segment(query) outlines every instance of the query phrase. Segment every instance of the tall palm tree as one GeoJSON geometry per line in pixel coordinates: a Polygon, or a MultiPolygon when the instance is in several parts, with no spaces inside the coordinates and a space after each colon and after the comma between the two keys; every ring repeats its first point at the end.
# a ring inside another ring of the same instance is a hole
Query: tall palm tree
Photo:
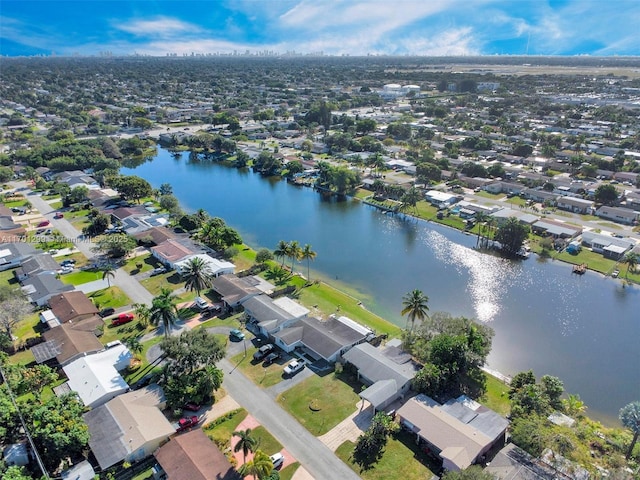
{"type": "Polygon", "coordinates": [[[102,269],[103,275],[102,273],[102,277],[103,281],[106,278],[108,282],[108,286],[110,289],[110,279],[115,277],[115,270],[116,270],[114,266],[110,264],[106,264],[102,269]]]}
{"type": "Polygon", "coordinates": [[[193,257],[186,264],[182,271],[182,275],[185,279],[185,288],[191,291],[196,290],[198,296],[200,296],[200,291],[211,287],[213,278],[210,265],[200,257],[193,257]]]}
{"type": "Polygon", "coordinates": [[[311,245],[306,243],[301,252],[300,258],[307,261],[307,281],[310,281],[310,261],[315,259],[317,255],[316,251],[311,250],[311,245]]]}
{"type": "Polygon", "coordinates": [[[234,447],[234,452],[238,452],[242,450],[244,458],[243,460],[243,464],[246,463],[246,457],[249,452],[254,452],[258,445],[258,439],[250,435],[253,433],[251,428],[247,428],[246,430],[233,431],[232,435],[240,438],[234,447]]]}
{"type": "Polygon", "coordinates": [[[423,321],[428,317],[427,311],[429,310],[428,305],[428,298],[421,290],[415,289],[404,296],[402,304],[404,308],[403,308],[400,315],[407,315],[407,328],[410,321],[411,323],[411,330],[413,330],[416,319],[423,321]]]}
{"type": "Polygon", "coordinates": [[[264,480],[270,476],[274,468],[270,456],[260,450],[257,450],[252,460],[242,465],[238,470],[239,473],[244,476],[248,475],[252,475],[255,480],[264,480]]]}
{"type": "Polygon", "coordinates": [[[626,272],[626,276],[627,278],[630,271],[635,271],[636,267],[638,264],[640,260],[640,256],[634,252],[630,252],[625,255],[624,259],[624,263],[626,263],[627,267],[626,272]]]}
{"type": "Polygon", "coordinates": [[[288,249],[289,245],[286,241],[282,240],[280,240],[276,248],[273,253],[275,258],[281,258],[282,262],[281,263],[281,268],[282,266],[283,268],[285,259],[288,255],[288,249]]]}
{"type": "Polygon", "coordinates": [[[302,249],[298,241],[294,240],[289,243],[289,247],[288,254],[292,261],[291,268],[291,272],[294,273],[294,263],[301,259],[302,249]]]}
{"type": "Polygon", "coordinates": [[[640,402],[636,401],[627,405],[620,410],[619,417],[624,427],[629,428],[633,433],[633,438],[626,456],[626,460],[630,457],[640,434],[640,402]]]}
{"type": "Polygon", "coordinates": [[[159,295],[152,300],[152,305],[150,311],[150,322],[156,326],[163,325],[165,338],[169,336],[171,327],[174,325],[178,317],[178,313],[174,297],[171,290],[163,288],[160,295],[159,295]]]}

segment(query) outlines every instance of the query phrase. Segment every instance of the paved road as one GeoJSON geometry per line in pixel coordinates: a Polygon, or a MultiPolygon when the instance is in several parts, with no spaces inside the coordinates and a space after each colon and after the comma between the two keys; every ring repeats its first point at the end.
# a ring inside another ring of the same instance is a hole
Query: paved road
{"type": "Polygon", "coordinates": [[[224,359],[218,364],[225,374],[223,386],[230,395],[242,406],[282,444],[284,448],[294,456],[314,478],[324,479],[359,480],[359,476],[340,460],[336,457],[334,453],[308,431],[278,405],[274,399],[248,379],[228,361],[224,359]]]}
{"type": "MultiPolygon", "coordinates": [[[[61,233],[61,235],[70,239],[74,242],[75,247],[89,259],[94,258],[96,255],[93,250],[94,244],[92,239],[85,239],[77,229],[68,221],[64,218],[60,219],[54,219],[54,210],[50,204],[37,195],[29,195],[29,200],[36,209],[49,220],[51,221],[53,226],[61,233]]],[[[150,305],[153,297],[137,280],[122,269],[117,269],[112,282],[126,293],[133,303],[140,303],[150,305]]]]}

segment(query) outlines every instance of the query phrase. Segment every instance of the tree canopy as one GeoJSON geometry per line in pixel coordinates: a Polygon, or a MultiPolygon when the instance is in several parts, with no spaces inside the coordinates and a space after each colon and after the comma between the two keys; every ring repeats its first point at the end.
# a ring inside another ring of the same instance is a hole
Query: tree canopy
{"type": "Polygon", "coordinates": [[[529,231],[529,227],[521,223],[515,217],[510,217],[503,223],[499,225],[495,235],[494,240],[500,243],[502,251],[510,255],[514,255],[519,252],[528,236],[529,231]]]}

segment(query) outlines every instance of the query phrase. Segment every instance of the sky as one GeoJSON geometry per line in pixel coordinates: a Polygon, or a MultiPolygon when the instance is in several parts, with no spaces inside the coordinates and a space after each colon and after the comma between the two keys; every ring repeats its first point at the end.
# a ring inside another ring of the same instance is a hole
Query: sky
{"type": "Polygon", "coordinates": [[[151,56],[259,52],[347,55],[415,55],[438,56],[487,55],[547,55],[640,56],[640,0],[253,0],[147,0],[137,1],[115,0],[0,0],[0,56],[59,55],[98,55],[105,51],[117,56],[138,54],[151,56]]]}

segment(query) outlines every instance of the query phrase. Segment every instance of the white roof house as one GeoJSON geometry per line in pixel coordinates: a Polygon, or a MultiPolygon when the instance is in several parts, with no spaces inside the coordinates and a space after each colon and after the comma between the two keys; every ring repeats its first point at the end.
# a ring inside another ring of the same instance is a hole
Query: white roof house
{"type": "Polygon", "coordinates": [[[436,190],[429,190],[425,195],[426,200],[433,204],[452,204],[457,202],[461,198],[456,195],[436,190]]]}
{"type": "Polygon", "coordinates": [[[128,390],[129,386],[118,372],[128,366],[132,356],[127,347],[119,343],[100,352],[80,358],[63,367],[65,373],[69,379],[68,385],[71,390],[76,392],[84,404],[94,409],[128,390]]]}
{"type": "Polygon", "coordinates": [[[174,267],[179,274],[182,274],[184,269],[192,258],[199,258],[209,266],[210,272],[214,277],[224,274],[229,274],[234,273],[235,267],[233,263],[227,261],[216,259],[206,254],[194,254],[196,255],[191,255],[179,261],[174,263],[174,267]]]}

